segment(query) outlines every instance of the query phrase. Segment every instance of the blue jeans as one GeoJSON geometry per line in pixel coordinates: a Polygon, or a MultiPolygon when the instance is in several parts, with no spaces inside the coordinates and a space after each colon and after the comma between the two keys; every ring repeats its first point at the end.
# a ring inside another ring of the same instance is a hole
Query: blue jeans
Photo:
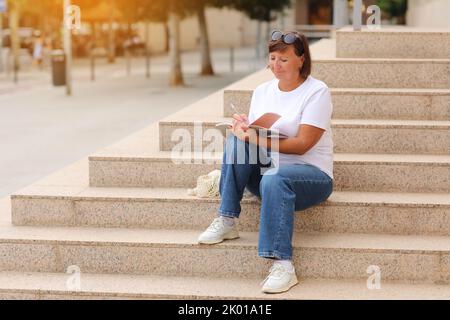
{"type": "Polygon", "coordinates": [[[294,211],[304,210],[326,200],[331,195],[333,187],[333,180],[325,173],[316,167],[308,164],[298,164],[274,166],[270,160],[270,150],[260,154],[258,146],[237,139],[234,135],[230,134],[227,139],[224,151],[220,185],[221,204],[218,211],[220,216],[239,218],[241,210],[240,202],[242,199],[245,188],[261,199],[260,225],[258,251],[260,257],[275,259],[292,259],[292,240],[294,224],[294,211]]]}

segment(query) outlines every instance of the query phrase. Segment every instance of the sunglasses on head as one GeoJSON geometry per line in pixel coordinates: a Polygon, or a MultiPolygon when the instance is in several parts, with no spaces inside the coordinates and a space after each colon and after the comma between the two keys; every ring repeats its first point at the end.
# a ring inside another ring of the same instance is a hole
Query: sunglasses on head
{"type": "Polygon", "coordinates": [[[286,44],[293,44],[299,37],[298,35],[292,32],[290,32],[286,34],[284,34],[280,31],[273,31],[271,36],[271,40],[273,41],[277,41],[281,39],[286,44]]]}

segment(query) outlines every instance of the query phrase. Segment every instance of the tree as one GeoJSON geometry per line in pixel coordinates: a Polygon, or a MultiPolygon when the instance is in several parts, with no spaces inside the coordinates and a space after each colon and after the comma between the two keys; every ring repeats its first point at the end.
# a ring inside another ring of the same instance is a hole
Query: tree
{"type": "Polygon", "coordinates": [[[20,68],[20,49],[19,26],[19,19],[21,6],[23,5],[23,1],[13,1],[8,1],[9,15],[10,37],[10,47],[13,58],[14,82],[18,82],[17,74],[20,68]]]}
{"type": "Polygon", "coordinates": [[[169,23],[169,39],[170,54],[169,52],[171,69],[170,70],[170,86],[180,86],[184,85],[184,81],[182,72],[181,61],[180,38],[180,16],[182,12],[182,8],[176,0],[170,0],[169,3],[168,19],[169,23]]]}
{"type": "MultiPolygon", "coordinates": [[[[251,19],[269,23],[277,18],[276,13],[281,12],[286,8],[290,7],[292,1],[288,0],[279,0],[275,1],[269,0],[236,0],[233,5],[236,9],[243,12],[251,19]]],[[[266,37],[270,36],[268,31],[266,37]]]]}
{"type": "Polygon", "coordinates": [[[166,42],[166,46],[165,51],[169,53],[169,40],[168,21],[168,17],[169,7],[165,1],[157,0],[147,1],[149,0],[139,0],[139,6],[138,4],[139,11],[138,16],[140,21],[160,23],[164,24],[165,36],[166,42]]]}
{"type": "Polygon", "coordinates": [[[108,26],[109,31],[108,40],[108,63],[114,63],[115,61],[116,54],[115,45],[115,36],[113,24],[114,22],[114,18],[116,7],[115,0],[109,0],[110,12],[110,14],[108,26]]]}
{"type": "Polygon", "coordinates": [[[207,24],[205,11],[208,6],[223,6],[224,4],[216,0],[187,0],[174,2],[175,6],[171,7],[171,2],[168,3],[163,1],[144,1],[148,4],[145,7],[145,12],[154,17],[153,21],[166,23],[169,19],[170,12],[175,12],[179,17],[179,21],[188,16],[195,15],[198,21],[200,34],[200,42],[201,66],[200,75],[214,75],[211,58],[209,41],[207,24]]]}
{"type": "Polygon", "coordinates": [[[163,0],[117,0],[117,6],[122,13],[129,26],[133,23],[138,21],[153,22],[159,22],[169,26],[168,39],[166,42],[169,48],[169,53],[171,69],[170,74],[170,86],[179,86],[184,84],[181,65],[180,42],[180,20],[185,18],[184,1],[171,0],[167,1],[163,0]]]}
{"type": "Polygon", "coordinates": [[[210,0],[211,4],[215,6],[227,7],[241,11],[247,15],[250,19],[259,21],[270,22],[276,19],[276,15],[273,14],[277,12],[282,12],[285,8],[289,8],[291,5],[291,0],[279,0],[275,1],[271,0],[210,0]]]}
{"type": "Polygon", "coordinates": [[[199,26],[200,40],[201,66],[200,75],[214,75],[211,57],[209,39],[208,34],[208,30],[205,11],[207,6],[215,5],[214,1],[208,0],[188,0],[184,2],[185,8],[187,14],[195,14],[197,18],[199,26]]]}
{"type": "Polygon", "coordinates": [[[169,31],[169,38],[168,42],[169,46],[170,68],[169,82],[171,86],[180,86],[184,85],[181,63],[180,34],[180,22],[186,15],[186,9],[184,1],[174,0],[154,0],[150,1],[146,0],[137,0],[140,14],[139,14],[137,19],[158,22],[167,22],[169,31]]]}
{"type": "Polygon", "coordinates": [[[394,17],[404,19],[404,17],[407,11],[407,1],[405,0],[378,0],[377,3],[381,10],[389,14],[392,19],[394,17]]]}
{"type": "Polygon", "coordinates": [[[214,75],[214,71],[212,65],[210,49],[208,31],[205,11],[205,7],[204,2],[200,0],[199,2],[200,4],[197,9],[197,17],[199,25],[200,35],[201,64],[201,68],[200,75],[214,75]]]}
{"type": "Polygon", "coordinates": [[[242,12],[247,15],[250,19],[259,21],[258,22],[257,43],[256,44],[257,55],[259,58],[259,44],[261,37],[261,22],[267,22],[267,27],[265,39],[267,42],[269,37],[269,32],[270,22],[276,19],[277,17],[276,13],[281,12],[286,8],[289,8],[291,4],[291,0],[279,0],[275,1],[271,0],[210,0],[215,2],[215,4],[220,6],[224,6],[235,9],[242,12]]]}
{"type": "MultiPolygon", "coordinates": [[[[179,23],[182,18],[188,15],[196,14],[199,22],[200,34],[200,44],[202,59],[201,75],[210,75],[214,73],[212,66],[210,52],[209,41],[205,13],[205,8],[209,6],[214,7],[227,7],[236,9],[245,13],[252,19],[269,22],[276,19],[276,15],[271,14],[290,6],[290,0],[280,0],[276,1],[270,0],[185,0],[183,1],[169,0],[169,15],[171,39],[171,71],[171,84],[175,85],[178,83],[182,83],[181,62],[179,55],[179,23]]],[[[150,1],[154,3],[159,1],[150,1]]]]}
{"type": "MultiPolygon", "coordinates": [[[[184,85],[181,64],[180,39],[180,20],[185,17],[185,11],[183,5],[180,1],[174,0],[165,1],[163,0],[154,0],[150,1],[146,0],[134,0],[136,4],[135,13],[137,13],[136,19],[140,21],[150,22],[156,22],[163,23],[168,26],[168,31],[166,34],[166,43],[169,48],[170,68],[169,82],[171,86],[180,86],[184,85]]],[[[129,5],[129,0],[120,0],[123,8],[129,5]]]]}

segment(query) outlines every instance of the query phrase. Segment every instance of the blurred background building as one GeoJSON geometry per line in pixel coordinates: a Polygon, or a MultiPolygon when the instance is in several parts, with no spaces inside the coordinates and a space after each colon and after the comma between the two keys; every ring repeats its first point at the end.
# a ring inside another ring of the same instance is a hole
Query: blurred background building
{"type": "Polygon", "coordinates": [[[409,9],[407,12],[406,18],[408,25],[422,27],[450,28],[450,1],[446,0],[408,0],[409,9]]]}
{"type": "MultiPolygon", "coordinates": [[[[272,1],[273,10],[267,16],[255,14],[250,8],[261,2],[248,0],[249,7],[239,8],[232,4],[237,1],[217,0],[188,0],[193,3],[197,1],[206,3],[205,14],[210,48],[247,47],[265,43],[272,29],[293,29],[303,31],[311,40],[331,36],[332,29],[352,23],[353,0],[286,0],[272,1]]],[[[169,29],[167,15],[161,14],[161,8],[152,8],[160,17],[149,17],[146,12],[149,3],[158,3],[158,1],[128,0],[102,0],[98,1],[82,0],[71,1],[80,6],[82,14],[82,28],[73,35],[73,53],[75,57],[106,56],[123,56],[126,49],[132,49],[134,55],[144,54],[146,48],[153,54],[169,53],[169,29]]],[[[22,64],[30,64],[37,45],[43,48],[37,51],[43,55],[42,64],[47,66],[49,51],[62,46],[62,0],[43,0],[39,1],[21,0],[8,0],[9,8],[3,15],[2,24],[3,30],[2,35],[3,45],[6,49],[0,57],[4,61],[8,59],[11,42],[11,10],[13,6],[19,11],[18,24],[18,33],[22,64]]],[[[363,16],[367,17],[365,10],[369,5],[376,4],[382,9],[382,24],[450,28],[450,0],[363,0],[363,16]]],[[[200,50],[201,40],[198,16],[192,11],[181,15],[180,29],[181,33],[179,46],[181,50],[200,50]]],[[[170,3],[170,1],[161,1],[161,3],[170,3]]]]}

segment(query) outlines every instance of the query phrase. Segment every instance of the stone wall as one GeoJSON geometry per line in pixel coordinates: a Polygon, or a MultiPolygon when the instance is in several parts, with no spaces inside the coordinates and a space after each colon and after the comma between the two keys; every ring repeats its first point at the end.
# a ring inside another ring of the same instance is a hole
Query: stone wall
{"type": "Polygon", "coordinates": [[[420,27],[441,28],[450,28],[450,1],[446,0],[409,0],[408,4],[409,8],[407,14],[407,24],[410,26],[420,27]]]}

